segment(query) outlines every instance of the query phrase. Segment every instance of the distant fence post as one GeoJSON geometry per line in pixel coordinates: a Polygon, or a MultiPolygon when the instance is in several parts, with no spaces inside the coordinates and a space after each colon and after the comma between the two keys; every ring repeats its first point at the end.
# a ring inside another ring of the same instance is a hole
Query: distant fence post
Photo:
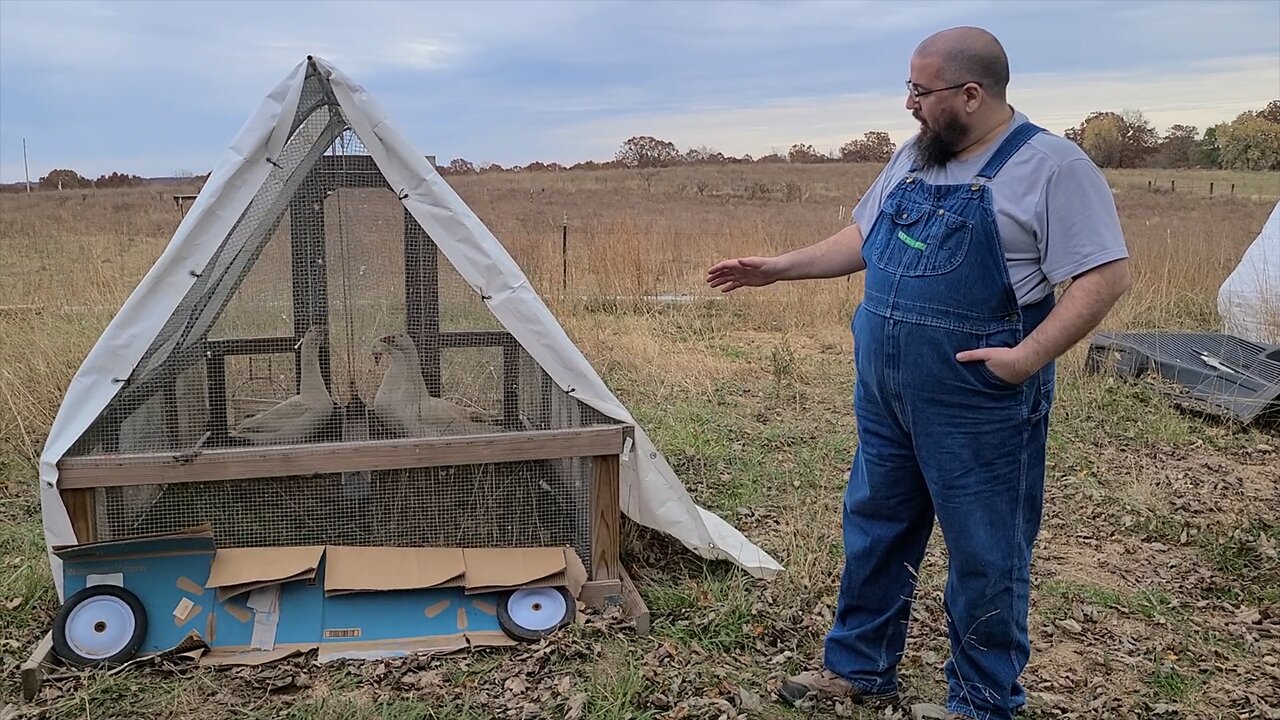
{"type": "Polygon", "coordinates": [[[1176,181],[1171,179],[1171,192],[1176,192],[1176,181]]]}
{"type": "Polygon", "coordinates": [[[1211,181],[1209,184],[1209,194],[1211,197],[1214,193],[1214,182],[1211,181]]]}
{"type": "Polygon", "coordinates": [[[1236,183],[1232,182],[1230,188],[1230,194],[1234,194],[1235,184],[1236,183]]]}
{"type": "Polygon", "coordinates": [[[567,274],[568,270],[567,257],[567,211],[564,211],[562,223],[562,289],[567,291],[567,274]]]}
{"type": "Polygon", "coordinates": [[[1151,192],[1153,191],[1153,180],[1148,179],[1148,191],[1151,192]]]}

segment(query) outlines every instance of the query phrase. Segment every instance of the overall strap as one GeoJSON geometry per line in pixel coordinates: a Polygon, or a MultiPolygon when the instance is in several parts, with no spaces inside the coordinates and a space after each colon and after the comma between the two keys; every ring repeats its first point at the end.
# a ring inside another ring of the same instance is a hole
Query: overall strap
{"type": "Polygon", "coordinates": [[[1016,128],[1003,140],[1001,144],[976,176],[989,180],[993,179],[1003,166],[1033,137],[1044,129],[1030,122],[1024,122],[1016,128]]]}

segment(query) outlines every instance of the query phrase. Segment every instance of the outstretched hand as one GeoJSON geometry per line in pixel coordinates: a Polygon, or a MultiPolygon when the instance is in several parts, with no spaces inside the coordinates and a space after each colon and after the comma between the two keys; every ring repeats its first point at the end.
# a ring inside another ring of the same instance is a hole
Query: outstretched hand
{"type": "Polygon", "coordinates": [[[713,288],[719,288],[723,292],[729,292],[743,286],[759,287],[771,284],[778,280],[781,272],[777,258],[757,257],[745,257],[722,261],[711,268],[708,272],[706,281],[713,288]]]}

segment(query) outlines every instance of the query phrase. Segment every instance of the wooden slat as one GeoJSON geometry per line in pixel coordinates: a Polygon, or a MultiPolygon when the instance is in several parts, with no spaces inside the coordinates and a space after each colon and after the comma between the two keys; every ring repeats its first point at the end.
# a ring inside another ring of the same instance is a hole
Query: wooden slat
{"type": "Polygon", "coordinates": [[[97,537],[96,497],[93,488],[79,488],[60,486],[60,493],[78,543],[82,544],[96,542],[97,537]]]}
{"type": "MultiPolygon", "coordinates": [[[[300,338],[288,336],[266,336],[262,337],[230,338],[205,341],[205,345],[208,350],[225,356],[244,355],[258,355],[294,353],[300,338]]],[[[514,343],[514,338],[508,332],[500,330],[490,331],[443,331],[438,334],[441,347],[464,348],[493,347],[503,347],[514,343]]],[[[428,316],[427,333],[431,334],[430,324],[439,321],[428,316]]]]}
{"type": "Polygon", "coordinates": [[[20,673],[22,689],[22,697],[25,702],[30,702],[38,696],[45,672],[45,666],[52,658],[52,635],[51,631],[45,634],[26,661],[22,664],[20,673]]]}
{"type": "Polygon", "coordinates": [[[639,635],[647,635],[650,630],[650,612],[625,568],[620,568],[621,581],[622,604],[626,616],[634,622],[636,630],[639,635]]]}
{"type": "Polygon", "coordinates": [[[585,583],[578,597],[583,603],[591,607],[599,609],[611,605],[621,605],[623,601],[622,592],[622,583],[618,580],[593,580],[585,583]]]}
{"type": "Polygon", "coordinates": [[[227,362],[221,351],[211,349],[205,361],[205,401],[209,406],[209,432],[219,442],[226,440],[230,413],[227,407],[227,362]]]}
{"type": "Polygon", "coordinates": [[[327,443],[278,448],[209,450],[184,463],[167,454],[149,454],[64,458],[59,464],[59,487],[66,489],[209,481],[437,466],[524,461],[571,457],[616,456],[622,450],[627,431],[626,426],[603,426],[565,430],[535,431],[446,438],[424,438],[346,443],[327,443]]]}
{"type": "Polygon", "coordinates": [[[505,427],[516,428],[519,422],[519,394],[520,346],[513,338],[502,347],[502,374],[503,378],[502,389],[503,422],[505,427]]]}
{"type": "MultiPolygon", "coordinates": [[[[225,356],[294,353],[299,338],[287,336],[256,337],[209,340],[205,343],[207,349],[225,356]]],[[[499,330],[489,331],[444,331],[438,333],[440,347],[464,348],[501,347],[511,345],[515,340],[508,331],[499,330]]],[[[432,336],[432,327],[439,321],[429,313],[425,316],[427,334],[432,336]]]]}
{"type": "Polygon", "coordinates": [[[409,211],[403,211],[406,330],[418,350],[423,377],[429,394],[439,398],[442,393],[442,370],[438,336],[440,332],[437,255],[436,247],[409,211]]]}
{"type": "Polygon", "coordinates": [[[591,491],[592,540],[591,544],[592,580],[615,580],[620,578],[620,526],[619,487],[620,468],[618,455],[597,456],[594,461],[594,475],[591,491]]]}

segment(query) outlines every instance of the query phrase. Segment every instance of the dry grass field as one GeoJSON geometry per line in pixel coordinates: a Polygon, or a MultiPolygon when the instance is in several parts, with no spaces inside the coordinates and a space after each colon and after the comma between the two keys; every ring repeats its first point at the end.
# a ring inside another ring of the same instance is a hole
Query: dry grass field
{"type": "MultiPolygon", "coordinates": [[[[854,444],[849,318],[861,295],[860,278],[779,286],[719,296],[703,286],[705,268],[723,257],[781,252],[819,240],[841,227],[876,166],[780,166],[486,175],[450,181],[507,247],[587,356],[649,431],[698,501],[726,517],[788,567],[775,581],[757,581],[723,564],[701,562],[667,539],[628,525],[623,557],[653,614],[653,633],[640,638],[603,617],[541,646],[451,658],[324,665],[299,659],[252,670],[208,670],[180,664],[60,679],[32,706],[18,701],[18,667],[57,609],[42,544],[35,461],[68,381],[112,316],[166,244],[180,218],[167,189],[0,195],[0,717],[117,718],[671,718],[900,717],[836,705],[788,710],[771,699],[779,676],[816,665],[834,605],[840,562],[839,506],[854,444]],[[562,275],[561,224],[568,217],[568,276],[562,275]]],[[[1079,346],[1059,363],[1059,399],[1053,410],[1045,522],[1035,558],[1028,718],[1280,718],[1280,435],[1274,426],[1243,428],[1177,411],[1158,387],[1084,374],[1079,346]]],[[[1280,173],[1130,172],[1110,173],[1135,266],[1135,286],[1103,328],[1217,328],[1216,292],[1280,197],[1280,173]]],[[[947,649],[942,604],[944,550],[935,535],[921,577],[903,675],[909,702],[939,702],[947,649]]]]}

